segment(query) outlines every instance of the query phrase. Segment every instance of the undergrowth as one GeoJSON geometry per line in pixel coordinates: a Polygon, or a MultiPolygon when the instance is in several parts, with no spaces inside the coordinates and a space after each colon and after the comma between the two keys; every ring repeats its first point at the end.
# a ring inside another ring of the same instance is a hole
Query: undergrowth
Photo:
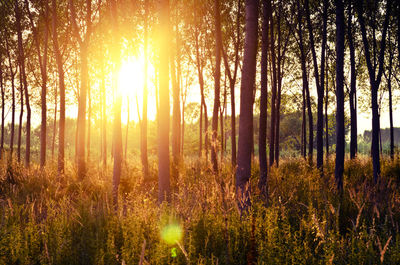
{"type": "Polygon", "coordinates": [[[377,185],[373,184],[371,160],[365,157],[345,162],[344,191],[342,195],[336,193],[333,179],[334,159],[327,162],[323,176],[299,158],[282,161],[279,168],[272,168],[268,175],[268,201],[262,200],[257,191],[258,166],[254,165],[251,180],[252,196],[249,211],[241,214],[235,200],[234,175],[228,160],[223,163],[218,176],[213,175],[210,165],[196,159],[187,158],[180,168],[180,175],[172,180],[172,194],[170,203],[157,204],[157,171],[155,163],[151,164],[151,176],[145,181],[142,176],[140,164],[134,161],[125,162],[120,188],[119,210],[115,213],[112,206],[112,169],[89,164],[87,177],[80,182],[72,165],[67,166],[65,174],[59,176],[55,165],[50,164],[43,171],[34,165],[28,170],[15,163],[10,165],[4,161],[0,161],[0,264],[141,264],[171,264],[386,264],[400,264],[400,165],[399,161],[382,160],[382,177],[377,185]],[[180,236],[168,243],[161,235],[172,223],[178,226],[180,236]]]}

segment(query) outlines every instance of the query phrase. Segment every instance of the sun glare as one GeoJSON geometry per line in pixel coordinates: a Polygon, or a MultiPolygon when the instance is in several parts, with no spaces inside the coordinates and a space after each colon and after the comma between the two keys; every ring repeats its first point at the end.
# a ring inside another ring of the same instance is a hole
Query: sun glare
{"type": "MultiPolygon", "coordinates": [[[[128,119],[138,121],[138,114],[137,107],[139,107],[140,114],[142,118],[143,93],[145,82],[145,63],[143,55],[138,57],[129,57],[125,60],[123,60],[118,77],[118,92],[121,93],[123,104],[122,109],[123,107],[122,118],[124,123],[127,119],[128,115],[128,108],[130,114],[128,119]]],[[[154,67],[150,64],[148,64],[148,76],[147,81],[148,93],[148,97],[151,98],[151,95],[154,95],[154,82],[153,78],[154,74],[154,67]]],[[[148,102],[148,118],[154,121],[156,114],[156,106],[154,101],[150,100],[148,102]]]]}

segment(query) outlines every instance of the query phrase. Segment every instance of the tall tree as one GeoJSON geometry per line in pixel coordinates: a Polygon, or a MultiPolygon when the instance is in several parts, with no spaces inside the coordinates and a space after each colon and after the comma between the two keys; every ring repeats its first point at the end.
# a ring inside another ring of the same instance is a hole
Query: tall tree
{"type": "Polygon", "coordinates": [[[344,69],[344,44],[345,30],[344,9],[344,5],[342,0],[335,0],[336,8],[336,77],[336,101],[337,105],[336,114],[336,148],[335,171],[335,178],[338,192],[343,192],[343,176],[344,166],[345,144],[344,112],[344,69]]]}
{"type": "Polygon", "coordinates": [[[236,172],[236,186],[239,198],[239,200],[243,203],[242,207],[249,205],[249,180],[251,173],[251,160],[253,125],[253,94],[255,83],[257,46],[258,40],[258,0],[246,0],[246,12],[245,41],[243,63],[241,84],[240,107],[239,132],[238,153],[237,160],[238,164],[236,172]]]}
{"type": "Polygon", "coordinates": [[[241,43],[241,35],[240,28],[241,6],[241,0],[237,0],[237,4],[236,23],[235,27],[236,33],[235,31],[234,52],[234,63],[233,74],[231,71],[227,56],[227,50],[224,46],[222,53],[224,62],[225,70],[228,76],[230,89],[231,113],[231,159],[232,167],[236,167],[236,120],[235,97],[235,87],[237,78],[237,74],[239,65],[239,51],[241,43]]]}
{"type": "Polygon", "coordinates": [[[215,24],[215,57],[216,63],[215,61],[214,80],[214,105],[212,123],[212,141],[211,158],[213,166],[214,173],[218,173],[217,145],[218,127],[218,115],[220,104],[220,80],[221,74],[220,70],[221,62],[221,53],[222,43],[221,30],[220,7],[220,0],[214,0],[215,24]]]}
{"type": "MultiPolygon", "coordinates": [[[[15,124],[15,79],[16,69],[14,70],[12,61],[11,56],[11,49],[8,40],[6,36],[5,40],[6,44],[6,49],[8,58],[9,66],[9,72],[10,74],[12,99],[11,108],[12,113],[11,114],[11,120],[10,141],[10,146],[9,144],[10,152],[10,162],[12,159],[14,144],[15,124]]],[[[7,31],[6,34],[7,35],[7,31]]]]}
{"type": "Polygon", "coordinates": [[[328,1],[329,0],[323,0],[323,15],[322,13],[323,21],[322,36],[320,69],[319,71],[318,66],[314,36],[310,13],[309,1],[305,0],[305,5],[307,24],[308,29],[314,67],[314,73],[317,90],[317,134],[316,138],[317,144],[317,168],[322,170],[323,162],[323,117],[324,119],[323,110],[324,88],[325,58],[325,54],[327,38],[328,1]]]}
{"type": "Polygon", "coordinates": [[[25,0],[25,3],[31,27],[33,33],[36,50],[40,69],[42,82],[41,87],[41,125],[40,140],[41,144],[40,151],[40,166],[43,167],[46,162],[46,153],[47,121],[47,104],[46,100],[47,92],[47,66],[48,44],[48,30],[49,32],[48,23],[48,5],[47,1],[44,1],[44,13],[41,9],[40,13],[44,19],[44,23],[45,27],[43,30],[44,37],[43,42],[43,55],[40,48],[39,25],[39,19],[36,26],[29,6],[29,1],[25,0]]]}
{"type": "Polygon", "coordinates": [[[348,7],[348,14],[347,33],[350,55],[350,72],[351,70],[350,85],[349,101],[350,109],[350,124],[351,128],[350,141],[350,157],[351,159],[355,158],[357,151],[357,108],[356,85],[356,73],[355,52],[354,43],[352,29],[352,2],[353,1],[349,0],[348,7]]]}
{"type": "Polygon", "coordinates": [[[263,17],[262,26],[262,45],[261,49],[262,53],[261,58],[261,84],[260,107],[259,130],[259,153],[260,175],[259,187],[262,192],[266,197],[267,193],[267,174],[268,170],[267,159],[266,147],[267,129],[267,120],[268,98],[268,75],[267,71],[268,65],[268,58],[269,36],[268,37],[269,29],[269,15],[270,10],[269,1],[262,1],[262,13],[263,17]]]}
{"type": "MultiPolygon", "coordinates": [[[[365,59],[367,66],[370,81],[371,91],[372,119],[372,137],[371,148],[373,168],[373,175],[375,183],[377,183],[380,173],[379,141],[380,122],[379,121],[378,92],[383,72],[386,40],[386,35],[388,27],[391,8],[391,0],[387,0],[386,12],[382,30],[378,63],[375,64],[378,51],[374,48],[372,56],[373,60],[371,60],[370,45],[367,35],[366,24],[365,26],[363,7],[363,1],[357,0],[356,5],[357,6],[358,20],[360,25],[364,49],[365,59]]],[[[376,39],[375,29],[372,35],[374,46],[375,47],[376,39]]],[[[373,19],[372,23],[374,28],[376,21],[373,19]]],[[[378,12],[378,10],[374,10],[374,12],[378,12]]]]}
{"type": "Polygon", "coordinates": [[[28,168],[30,164],[30,153],[31,119],[31,112],[30,101],[29,97],[27,80],[25,68],[25,56],[23,43],[21,19],[22,13],[21,15],[21,10],[19,6],[19,1],[15,1],[15,7],[16,25],[18,41],[18,56],[22,80],[23,84],[23,88],[25,96],[25,102],[27,110],[26,136],[25,151],[25,164],[28,168]]]}
{"type": "Polygon", "coordinates": [[[303,90],[305,91],[305,95],[307,108],[309,128],[309,132],[308,137],[309,135],[308,150],[309,148],[308,155],[309,163],[312,164],[313,160],[313,117],[312,112],[311,99],[309,87],[307,67],[306,63],[307,61],[307,54],[304,43],[303,34],[303,11],[300,6],[300,0],[297,0],[298,24],[298,43],[300,51],[300,56],[302,75],[302,82],[303,90]]]}
{"type": "Polygon", "coordinates": [[[159,38],[160,42],[159,49],[159,107],[158,122],[159,126],[158,139],[158,160],[159,195],[158,198],[160,203],[166,199],[169,200],[170,192],[170,170],[169,166],[170,162],[169,153],[169,127],[170,111],[169,88],[169,45],[170,47],[169,30],[170,19],[169,10],[169,0],[160,0],[159,23],[159,38]]]}
{"type": "Polygon", "coordinates": [[[63,60],[60,48],[58,42],[57,9],[56,0],[52,0],[52,28],[53,48],[55,55],[59,82],[60,98],[60,109],[59,128],[58,151],[58,173],[64,173],[65,141],[65,90],[64,71],[63,60]]]}
{"type": "Polygon", "coordinates": [[[4,158],[3,157],[4,147],[4,139],[5,119],[5,91],[4,80],[3,70],[4,72],[3,66],[3,62],[2,53],[0,56],[0,79],[1,99],[1,104],[2,108],[1,113],[1,130],[0,155],[0,159],[4,158]]]}
{"type": "Polygon", "coordinates": [[[18,133],[17,152],[17,161],[20,162],[21,162],[21,154],[22,134],[23,123],[24,103],[24,96],[23,79],[22,74],[21,67],[19,64],[19,84],[20,90],[19,88],[20,96],[20,113],[19,120],[18,133]]]}
{"type": "Polygon", "coordinates": [[[87,94],[89,82],[88,63],[88,47],[92,31],[92,6],[91,8],[92,0],[86,0],[86,13],[85,15],[86,31],[83,37],[80,34],[78,25],[76,19],[76,14],[74,6],[73,0],[69,0],[69,4],[71,13],[71,20],[75,37],[79,44],[80,60],[80,65],[81,69],[80,76],[81,80],[80,87],[78,105],[78,111],[77,134],[77,156],[78,176],[81,180],[85,177],[86,173],[85,147],[86,127],[86,108],[87,94]]]}
{"type": "Polygon", "coordinates": [[[149,175],[148,161],[147,146],[147,115],[148,93],[147,83],[148,75],[148,30],[149,8],[149,0],[144,0],[144,8],[145,12],[144,17],[144,61],[145,59],[144,66],[144,84],[143,91],[142,116],[140,140],[141,156],[143,174],[145,179],[147,179],[149,175]]]}

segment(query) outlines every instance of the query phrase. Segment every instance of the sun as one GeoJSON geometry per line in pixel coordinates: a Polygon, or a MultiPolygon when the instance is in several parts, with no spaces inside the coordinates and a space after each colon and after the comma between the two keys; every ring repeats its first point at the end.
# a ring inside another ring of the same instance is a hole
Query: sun
{"type": "Polygon", "coordinates": [[[149,62],[147,69],[147,80],[145,78],[145,61],[144,56],[140,56],[132,57],[128,57],[122,61],[118,75],[118,93],[120,93],[122,97],[122,119],[124,123],[128,118],[128,110],[129,112],[129,120],[139,121],[138,111],[138,107],[142,118],[142,107],[144,86],[146,81],[147,81],[148,95],[148,117],[150,120],[154,120],[156,116],[156,106],[155,101],[150,99],[154,96],[154,67],[149,62]]]}
{"type": "Polygon", "coordinates": [[[118,81],[118,89],[121,94],[123,98],[126,97],[134,98],[139,94],[143,94],[144,81],[144,59],[142,58],[129,57],[127,60],[123,61],[119,72],[118,81]]]}

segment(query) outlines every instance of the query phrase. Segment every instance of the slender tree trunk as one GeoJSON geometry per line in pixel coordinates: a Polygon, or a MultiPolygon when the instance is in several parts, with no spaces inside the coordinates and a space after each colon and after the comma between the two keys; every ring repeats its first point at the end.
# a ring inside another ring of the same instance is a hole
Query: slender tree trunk
{"type": "Polygon", "coordinates": [[[103,116],[102,123],[102,137],[101,142],[102,140],[103,155],[102,160],[103,158],[103,166],[106,167],[107,163],[107,124],[106,105],[107,101],[105,84],[104,69],[104,62],[102,61],[101,65],[103,74],[102,77],[101,85],[102,101],[102,118],[103,116]]]}
{"type": "Polygon", "coordinates": [[[351,12],[352,1],[350,0],[348,10],[348,20],[347,29],[349,46],[350,54],[350,64],[351,70],[350,89],[349,99],[350,109],[350,118],[351,122],[350,123],[351,130],[350,139],[350,158],[353,159],[356,157],[357,147],[357,126],[356,97],[356,75],[355,54],[355,50],[353,40],[353,35],[351,26],[352,22],[352,10],[351,12]]]}
{"type": "Polygon", "coordinates": [[[1,104],[2,108],[1,113],[1,134],[0,153],[0,159],[4,158],[3,157],[4,149],[4,137],[5,119],[5,90],[3,80],[3,72],[2,57],[0,60],[0,79],[1,97],[1,104]]]}
{"type": "Polygon", "coordinates": [[[309,164],[312,165],[313,161],[313,121],[311,103],[309,87],[307,72],[307,68],[306,64],[307,58],[304,47],[303,40],[303,34],[302,11],[300,8],[300,2],[301,1],[297,0],[298,18],[298,24],[299,46],[301,58],[302,80],[303,89],[305,90],[306,97],[309,128],[309,132],[308,137],[309,135],[308,148],[309,149],[308,156],[309,164]]]}
{"type": "Polygon", "coordinates": [[[303,85],[302,90],[302,141],[301,150],[303,158],[306,159],[307,152],[306,145],[307,147],[306,128],[306,104],[305,93],[305,89],[303,85]]]}
{"type": "MultiPolygon", "coordinates": [[[[271,45],[270,49],[271,53],[271,58],[272,70],[273,76],[271,80],[271,90],[272,88],[271,95],[271,117],[270,129],[269,152],[269,166],[273,166],[275,159],[275,139],[276,117],[276,105],[277,83],[277,72],[275,51],[274,28],[274,21],[272,15],[272,9],[270,12],[270,24],[271,22],[270,33],[271,45]]],[[[270,0],[267,1],[271,2],[270,0]]]]}
{"type": "Polygon", "coordinates": [[[22,72],[20,67],[19,77],[20,81],[20,114],[19,119],[18,134],[17,153],[17,161],[20,162],[21,162],[21,150],[22,136],[23,120],[24,102],[24,92],[22,78],[22,72]]]}
{"type": "Polygon", "coordinates": [[[212,123],[212,129],[211,158],[213,166],[214,173],[218,173],[217,145],[218,139],[218,116],[220,104],[220,79],[221,75],[220,71],[221,61],[221,41],[222,43],[221,34],[220,7],[220,0],[214,0],[215,10],[215,33],[216,41],[215,56],[216,62],[214,76],[214,105],[212,123]]]}
{"type": "Polygon", "coordinates": [[[21,23],[21,15],[18,1],[15,2],[16,23],[18,39],[18,43],[19,59],[21,75],[22,75],[23,87],[25,95],[25,101],[27,112],[26,134],[25,153],[25,166],[29,168],[30,162],[30,147],[31,125],[31,111],[29,97],[27,79],[25,69],[25,58],[23,46],[22,32],[21,23]]]}
{"type": "Polygon", "coordinates": [[[200,110],[199,127],[199,158],[203,157],[202,156],[202,138],[203,138],[202,134],[203,130],[202,126],[203,118],[203,106],[204,105],[200,104],[200,110]]]}
{"type": "Polygon", "coordinates": [[[387,80],[387,84],[389,96],[389,112],[390,132],[390,154],[391,160],[394,160],[394,138],[393,117],[393,107],[392,92],[392,77],[393,57],[393,52],[391,48],[390,36],[389,38],[389,59],[388,74],[386,80],[387,80]]]}
{"type": "Polygon", "coordinates": [[[87,128],[88,126],[87,135],[87,148],[86,146],[87,152],[87,161],[90,161],[90,150],[91,140],[90,142],[91,136],[91,117],[92,113],[91,104],[91,90],[89,80],[88,81],[87,91],[88,93],[88,113],[87,128]]]}
{"type": "Polygon", "coordinates": [[[268,55],[269,39],[268,35],[269,31],[269,10],[271,7],[267,5],[271,2],[267,1],[262,1],[262,13],[263,17],[262,26],[262,38],[261,71],[261,84],[260,107],[259,130],[259,155],[260,173],[259,188],[262,193],[266,198],[267,194],[267,176],[268,170],[266,146],[267,134],[267,120],[268,98],[268,55]]]}
{"type": "MultiPolygon", "coordinates": [[[[64,72],[62,58],[58,43],[57,28],[57,11],[56,0],[52,0],[53,25],[53,41],[54,51],[56,59],[58,74],[59,78],[60,100],[60,109],[59,130],[58,153],[58,172],[63,174],[64,170],[64,162],[65,150],[64,152],[65,144],[65,91],[64,72]]],[[[57,111],[55,114],[56,115],[57,111]]]]}
{"type": "Polygon", "coordinates": [[[127,97],[127,121],[126,125],[125,140],[125,153],[124,158],[125,162],[127,161],[128,139],[129,126],[130,116],[130,109],[129,105],[130,107],[129,97],[127,97]]]}
{"type": "Polygon", "coordinates": [[[120,67],[120,36],[118,20],[117,9],[117,0],[111,1],[111,6],[112,28],[115,35],[114,39],[112,43],[114,50],[111,54],[111,59],[114,63],[112,81],[112,85],[115,97],[114,102],[114,111],[113,134],[113,156],[114,160],[113,171],[113,187],[112,192],[114,209],[117,213],[119,207],[118,198],[120,180],[122,169],[123,148],[122,143],[121,113],[122,100],[122,96],[117,87],[118,83],[118,74],[120,67]]]}
{"type": "Polygon", "coordinates": [[[258,0],[246,0],[246,18],[245,41],[242,74],[241,85],[240,108],[239,132],[238,155],[237,161],[238,165],[236,172],[236,187],[241,204],[240,208],[245,210],[250,203],[249,196],[250,192],[249,181],[251,173],[251,151],[253,128],[253,94],[255,83],[257,46],[258,40],[258,0]]]}
{"type": "Polygon", "coordinates": [[[310,44],[312,53],[314,68],[314,73],[316,82],[317,90],[317,138],[316,136],[317,144],[317,167],[322,173],[323,161],[323,117],[324,119],[323,110],[324,88],[324,82],[325,52],[327,37],[327,21],[328,1],[324,0],[323,15],[323,21],[322,44],[321,53],[320,72],[318,69],[318,65],[314,40],[313,30],[311,22],[309,6],[309,1],[307,0],[305,2],[307,24],[309,32],[310,40],[310,44]]]}
{"type": "Polygon", "coordinates": [[[27,9],[32,31],[34,36],[34,41],[36,48],[41,75],[42,80],[41,89],[41,122],[40,143],[41,141],[40,150],[40,166],[44,168],[46,161],[47,139],[46,141],[47,133],[47,104],[46,100],[47,94],[47,64],[48,42],[48,33],[49,29],[48,24],[48,4],[49,3],[45,2],[45,11],[44,18],[45,22],[44,39],[43,43],[44,47],[43,58],[40,50],[40,42],[38,34],[38,28],[34,26],[33,18],[29,8],[29,1],[25,0],[26,9],[27,9]]]}
{"type": "Polygon", "coordinates": [[[147,115],[148,93],[147,83],[148,75],[148,27],[149,5],[148,0],[145,0],[145,5],[144,28],[144,61],[145,59],[144,66],[144,76],[143,99],[142,112],[141,135],[141,153],[142,169],[144,177],[146,180],[149,176],[148,160],[147,147],[147,115]]]}
{"type": "Polygon", "coordinates": [[[158,164],[159,190],[159,194],[158,198],[160,203],[170,198],[170,173],[169,142],[169,121],[170,117],[169,82],[169,52],[170,40],[168,34],[169,25],[170,23],[169,0],[161,0],[160,5],[159,19],[160,27],[160,41],[159,58],[160,64],[159,69],[160,73],[159,78],[159,101],[160,105],[159,109],[158,156],[159,159],[158,164]],[[161,29],[165,26],[164,30],[161,29]]]}
{"type": "Polygon", "coordinates": [[[326,82],[325,81],[326,86],[325,91],[325,136],[326,154],[326,158],[328,164],[329,154],[329,130],[328,111],[329,92],[328,86],[329,82],[328,81],[328,60],[326,60],[325,74],[326,82]]]}
{"type": "Polygon", "coordinates": [[[12,104],[11,109],[12,107],[11,124],[10,143],[10,154],[9,161],[12,161],[13,150],[14,146],[15,124],[15,72],[14,72],[11,59],[10,48],[8,44],[8,40],[6,38],[6,49],[8,57],[11,84],[12,98],[12,104]]]}
{"type": "MultiPolygon", "coordinates": [[[[380,175],[380,168],[379,145],[379,133],[380,127],[379,120],[378,91],[382,76],[383,72],[383,68],[386,36],[388,27],[391,8],[391,0],[388,0],[387,3],[385,19],[383,27],[381,43],[380,47],[379,60],[379,69],[376,75],[377,63],[372,64],[369,48],[369,42],[367,38],[367,34],[363,15],[363,3],[357,0],[357,5],[358,19],[360,26],[364,48],[365,58],[368,70],[370,80],[371,90],[372,119],[372,137],[371,148],[373,168],[373,172],[374,182],[377,183],[380,175]]],[[[375,58],[377,52],[374,47],[373,57],[375,58]]],[[[376,37],[374,33],[373,38],[376,41],[376,37]]]]}
{"type": "Polygon", "coordinates": [[[57,103],[58,92],[57,85],[55,85],[54,88],[54,93],[55,97],[54,104],[54,113],[53,130],[52,147],[52,159],[54,159],[55,142],[57,127],[57,113],[58,101],[57,103]]]}
{"type": "Polygon", "coordinates": [[[335,0],[336,8],[336,95],[337,99],[336,122],[336,148],[335,171],[335,178],[338,192],[342,193],[343,189],[343,176],[344,166],[345,144],[344,110],[344,74],[343,70],[344,66],[344,38],[345,34],[344,9],[344,5],[342,0],[335,0]]]}

